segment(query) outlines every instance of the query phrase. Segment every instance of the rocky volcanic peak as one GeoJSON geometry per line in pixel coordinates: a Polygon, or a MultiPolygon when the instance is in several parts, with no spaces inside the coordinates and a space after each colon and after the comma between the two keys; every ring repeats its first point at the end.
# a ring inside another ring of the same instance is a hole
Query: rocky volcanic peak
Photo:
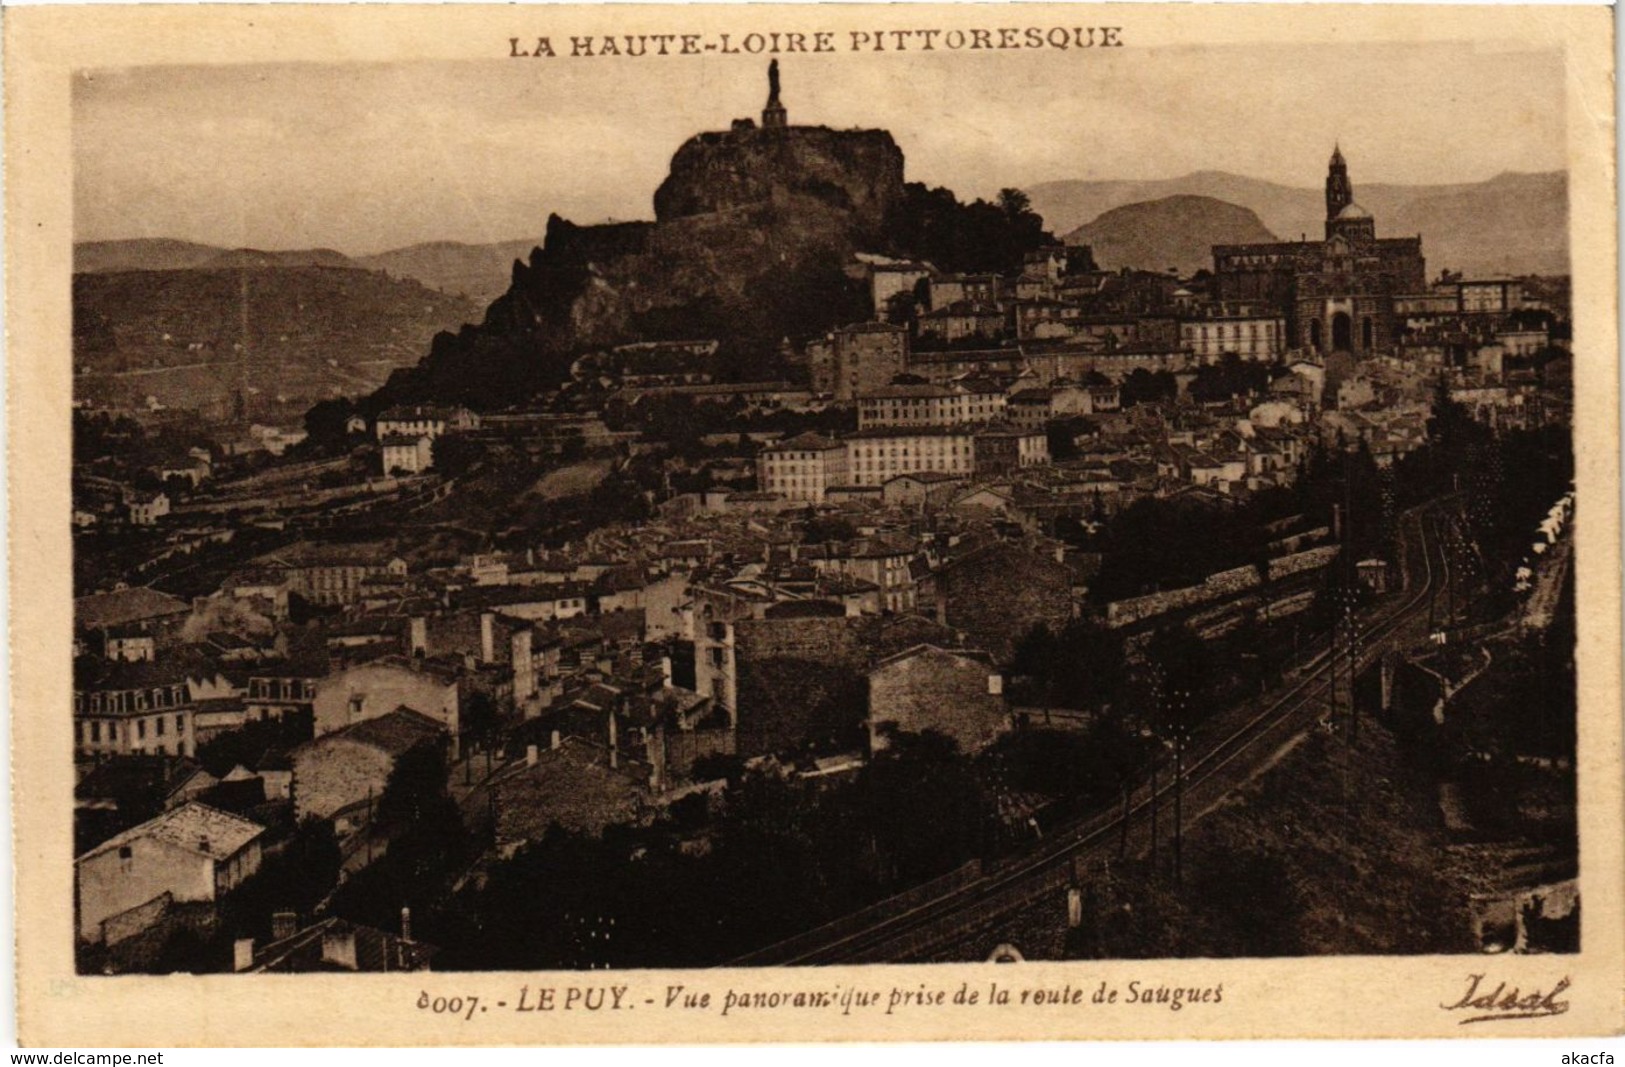
{"type": "Polygon", "coordinates": [[[905,201],[903,153],[887,131],[795,127],[756,128],[741,122],[733,131],[697,134],[679,149],[655,197],[657,221],[580,226],[556,216],[549,218],[545,243],[526,260],[514,262],[510,289],[492,303],[482,324],[437,337],[426,360],[391,378],[381,402],[457,399],[477,407],[508,402],[556,384],[567,372],[570,353],[580,348],[672,336],[725,338],[735,355],[771,353],[780,337],[816,332],[867,314],[866,297],[844,271],[854,252],[885,248],[888,216],[905,201]]]}
{"type": "Polygon", "coordinates": [[[904,157],[889,132],[882,130],[835,130],[825,127],[760,128],[745,126],[730,131],[703,133],[688,140],[673,157],[669,175],[653,196],[658,221],[732,210],[799,194],[851,213],[854,225],[875,233],[903,196],[904,157]]]}

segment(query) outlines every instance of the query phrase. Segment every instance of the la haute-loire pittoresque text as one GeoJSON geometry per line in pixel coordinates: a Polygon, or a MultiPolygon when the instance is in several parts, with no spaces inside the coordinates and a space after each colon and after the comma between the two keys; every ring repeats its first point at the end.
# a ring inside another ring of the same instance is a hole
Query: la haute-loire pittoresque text
{"type": "Polygon", "coordinates": [[[576,58],[725,55],[768,55],[849,52],[885,52],[984,51],[1049,49],[1059,51],[1124,47],[1122,27],[1074,27],[1057,25],[959,29],[901,29],[798,32],[682,33],[509,37],[509,58],[576,58]]]}

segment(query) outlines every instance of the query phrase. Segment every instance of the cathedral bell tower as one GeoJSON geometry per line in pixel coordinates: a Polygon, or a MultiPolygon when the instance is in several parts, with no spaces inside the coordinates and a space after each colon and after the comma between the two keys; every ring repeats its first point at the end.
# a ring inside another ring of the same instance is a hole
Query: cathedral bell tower
{"type": "Polygon", "coordinates": [[[780,100],[780,84],[778,63],[775,59],[770,62],[768,70],[769,88],[769,95],[761,117],[761,126],[765,129],[781,129],[787,127],[787,112],[780,100]]]}
{"type": "Polygon", "coordinates": [[[1334,151],[1330,159],[1328,174],[1325,185],[1326,217],[1328,221],[1335,219],[1343,210],[1353,202],[1352,187],[1348,177],[1346,164],[1338,146],[1334,146],[1334,151]]]}

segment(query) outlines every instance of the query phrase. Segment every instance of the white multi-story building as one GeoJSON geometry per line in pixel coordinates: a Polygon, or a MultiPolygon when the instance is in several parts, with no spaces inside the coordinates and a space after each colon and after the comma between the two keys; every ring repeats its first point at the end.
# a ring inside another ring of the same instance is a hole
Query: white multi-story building
{"type": "Polygon", "coordinates": [[[131,497],[129,503],[129,514],[130,522],[135,525],[155,525],[162,518],[171,513],[170,501],[167,495],[161,491],[152,494],[138,493],[131,497]]]}
{"type": "Polygon", "coordinates": [[[1003,425],[984,429],[976,433],[974,440],[976,474],[1001,476],[1028,467],[1048,464],[1050,460],[1047,435],[1042,429],[1003,425]]]}
{"type": "Polygon", "coordinates": [[[194,801],[165,812],[98,845],[75,860],[76,917],[79,939],[93,943],[110,942],[135,933],[151,925],[170,903],[214,902],[260,870],[263,825],[194,801]]]}
{"type": "Polygon", "coordinates": [[[920,280],[931,277],[932,269],[928,264],[912,261],[892,261],[871,264],[869,268],[872,302],[874,306],[876,320],[885,321],[891,300],[900,294],[912,294],[920,280]]]}
{"type": "Polygon", "coordinates": [[[1004,414],[1006,397],[1003,391],[990,382],[956,382],[943,385],[923,384],[889,385],[857,397],[859,428],[946,426],[964,423],[984,424],[1004,414]]]}
{"type": "Polygon", "coordinates": [[[382,439],[381,455],[382,471],[387,476],[398,471],[408,475],[420,473],[432,467],[432,438],[426,434],[392,434],[382,439]]]}
{"type": "Polygon", "coordinates": [[[1279,315],[1242,309],[1230,311],[1216,311],[1202,317],[1182,321],[1180,325],[1181,342],[1202,362],[1213,362],[1227,352],[1248,360],[1267,361],[1279,359],[1285,351],[1286,335],[1285,319],[1279,315]]]}
{"type": "Polygon", "coordinates": [[[432,439],[448,432],[462,432],[479,428],[479,416],[465,408],[430,405],[409,405],[389,408],[378,416],[375,426],[375,434],[380,441],[391,435],[422,435],[432,439]]]}
{"type": "Polygon", "coordinates": [[[759,452],[757,460],[758,487],[763,492],[779,494],[787,500],[821,502],[826,488],[847,484],[848,450],[843,442],[809,432],[768,445],[759,452]]]}
{"type": "Polygon", "coordinates": [[[930,471],[969,476],[975,468],[974,430],[969,427],[877,427],[852,434],[845,438],[847,475],[851,485],[881,485],[898,474],[930,471]]]}
{"type": "Polygon", "coordinates": [[[76,668],[73,710],[76,755],[94,758],[140,755],[194,756],[196,751],[195,708],[183,676],[172,666],[143,661],[114,663],[97,677],[95,665],[88,660],[83,670],[76,668]]]}
{"type": "Polygon", "coordinates": [[[1457,288],[1460,311],[1465,313],[1482,312],[1502,312],[1516,310],[1523,306],[1522,283],[1514,279],[1489,279],[1485,280],[1466,280],[1458,282],[1457,288]]]}

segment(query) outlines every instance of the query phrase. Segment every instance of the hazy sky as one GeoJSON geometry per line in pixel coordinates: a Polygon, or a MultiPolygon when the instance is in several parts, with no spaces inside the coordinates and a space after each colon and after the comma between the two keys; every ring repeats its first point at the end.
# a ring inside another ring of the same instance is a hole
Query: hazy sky
{"type": "MultiPolygon", "coordinates": [[[[360,255],[427,240],[490,241],[538,237],[551,211],[580,222],[652,217],[651,195],[685,137],[758,112],[766,95],[765,59],[741,56],[675,60],[515,61],[147,68],[81,73],[74,92],[76,239],[174,237],[219,245],[283,249],[322,246],[360,255]]],[[[1564,166],[1561,57],[1556,53],[1463,46],[1319,46],[1110,50],[782,57],[783,97],[793,123],[887,128],[905,151],[908,179],[950,186],[964,199],[1053,179],[1150,179],[1215,168],[1300,186],[1319,186],[1332,142],[1341,141],[1355,184],[1475,182],[1505,171],[1549,171],[1564,166]]]]}

